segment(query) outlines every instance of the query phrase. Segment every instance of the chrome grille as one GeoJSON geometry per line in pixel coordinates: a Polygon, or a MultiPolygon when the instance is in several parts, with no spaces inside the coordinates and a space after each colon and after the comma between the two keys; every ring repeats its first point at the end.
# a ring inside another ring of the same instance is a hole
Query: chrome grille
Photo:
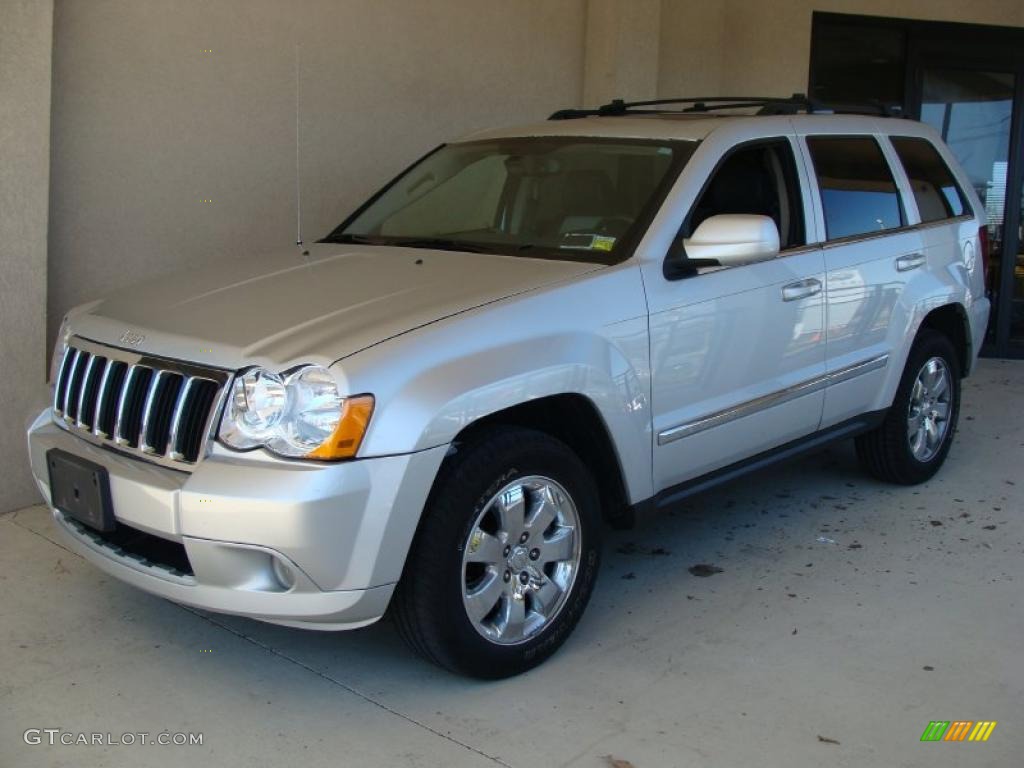
{"type": "Polygon", "coordinates": [[[230,378],[230,372],[122,350],[75,337],[71,339],[60,367],[55,387],[53,407],[55,420],[69,430],[95,443],[110,445],[121,451],[138,455],[156,463],[187,470],[203,456],[230,378]]]}

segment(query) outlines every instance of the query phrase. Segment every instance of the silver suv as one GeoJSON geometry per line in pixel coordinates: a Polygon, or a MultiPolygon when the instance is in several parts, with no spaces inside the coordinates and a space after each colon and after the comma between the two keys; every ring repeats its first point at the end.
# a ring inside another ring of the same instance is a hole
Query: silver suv
{"type": "Polygon", "coordinates": [[[865,469],[882,480],[912,485],[932,477],[946,458],[957,420],[961,380],[975,365],[990,309],[983,288],[987,222],[975,191],[935,133],[917,121],[817,111],[799,99],[622,104],[557,113],[547,122],[479,133],[429,152],[309,250],[249,257],[141,285],[69,313],[53,354],[53,403],[28,430],[32,470],[67,546],[122,581],[177,602],[290,626],[335,630],[371,625],[388,611],[411,646],[437,664],[477,677],[502,677],[526,670],[553,654],[578,622],[597,579],[603,523],[627,524],[637,515],[834,439],[854,438],[865,469]]]}

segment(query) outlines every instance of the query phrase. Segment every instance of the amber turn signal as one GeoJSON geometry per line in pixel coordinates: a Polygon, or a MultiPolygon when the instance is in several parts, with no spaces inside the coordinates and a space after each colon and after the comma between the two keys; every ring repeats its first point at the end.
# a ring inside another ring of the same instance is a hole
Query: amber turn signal
{"type": "Polygon", "coordinates": [[[374,408],[374,398],[371,394],[345,398],[341,418],[331,437],[305,457],[311,459],[334,460],[351,458],[355,456],[361,444],[374,408]]]}

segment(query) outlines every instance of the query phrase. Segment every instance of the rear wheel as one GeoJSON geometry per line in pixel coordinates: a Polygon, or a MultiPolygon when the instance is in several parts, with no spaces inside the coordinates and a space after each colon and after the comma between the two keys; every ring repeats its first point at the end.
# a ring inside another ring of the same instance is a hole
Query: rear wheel
{"type": "Polygon", "coordinates": [[[429,660],[454,671],[478,677],[499,678],[517,674],[541,663],[561,645],[579,620],[593,588],[599,561],[600,533],[599,499],[595,485],[583,463],[562,443],[543,433],[518,427],[487,431],[461,446],[446,462],[432,492],[394,600],[395,622],[406,641],[429,660]]]}
{"type": "Polygon", "coordinates": [[[858,457],[867,471],[881,480],[903,484],[915,484],[927,480],[936,473],[948,454],[958,418],[960,394],[960,372],[955,349],[947,337],[935,331],[927,329],[920,333],[912,348],[892,406],[882,424],[873,431],[855,439],[858,457]]]}

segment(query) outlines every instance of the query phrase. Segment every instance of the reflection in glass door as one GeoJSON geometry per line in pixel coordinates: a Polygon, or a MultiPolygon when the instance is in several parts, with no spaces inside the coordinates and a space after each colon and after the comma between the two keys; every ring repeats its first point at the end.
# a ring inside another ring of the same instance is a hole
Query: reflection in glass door
{"type": "Polygon", "coordinates": [[[1024,347],[1024,228],[1021,224],[1024,220],[1024,189],[1021,189],[1021,214],[1018,220],[1017,251],[1015,262],[1010,313],[1010,341],[1014,348],[1015,356],[1019,356],[1024,347]]]}
{"type": "MultiPolygon", "coordinates": [[[[921,108],[921,120],[933,126],[941,135],[964,168],[984,205],[988,223],[990,255],[986,284],[992,295],[994,307],[1000,306],[998,291],[1005,243],[1016,249],[1020,238],[1011,238],[1012,243],[1006,243],[1005,223],[1007,198],[1007,185],[1015,79],[1013,73],[961,69],[925,68],[923,72],[921,108]]],[[[1022,280],[1015,280],[1015,297],[1024,300],[1024,266],[1020,266],[1022,280]]],[[[990,322],[990,333],[994,328],[994,322],[990,322]]]]}

